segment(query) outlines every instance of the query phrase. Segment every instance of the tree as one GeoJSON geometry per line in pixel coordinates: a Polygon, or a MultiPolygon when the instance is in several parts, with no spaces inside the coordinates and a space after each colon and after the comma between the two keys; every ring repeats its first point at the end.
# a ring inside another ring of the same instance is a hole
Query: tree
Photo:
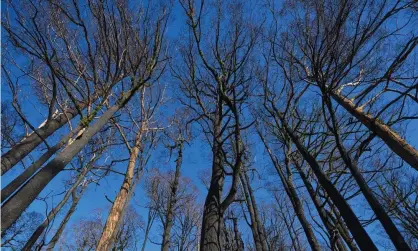
{"type": "Polygon", "coordinates": [[[259,34],[259,28],[245,11],[243,3],[232,5],[218,1],[213,3],[216,8],[212,8],[213,12],[208,10],[206,2],[180,1],[181,5],[187,18],[188,35],[185,39],[185,45],[180,47],[182,66],[173,66],[173,73],[180,83],[180,87],[186,98],[181,102],[193,112],[196,119],[205,133],[212,149],[212,176],[203,214],[201,241],[200,250],[222,250],[224,245],[223,234],[223,215],[228,207],[233,203],[238,189],[239,179],[239,174],[242,168],[242,160],[244,152],[241,135],[241,131],[249,126],[245,124],[244,115],[245,103],[248,99],[251,88],[249,80],[252,73],[250,66],[251,56],[259,34]],[[222,196],[224,188],[225,174],[224,166],[228,166],[231,170],[232,185],[223,200],[222,196]],[[226,152],[226,144],[235,148],[235,152],[226,152]],[[214,26],[202,24],[214,20],[214,26]],[[220,29],[227,26],[226,30],[220,29]]]}
{"type": "MultiPolygon", "coordinates": [[[[123,32],[115,38],[118,42],[112,45],[117,47],[119,43],[118,39],[122,39],[121,44],[128,44],[129,51],[123,51],[124,56],[120,56],[128,74],[124,74],[124,78],[118,79],[118,82],[128,82],[128,88],[124,89],[117,95],[113,105],[108,109],[97,119],[93,125],[89,125],[103,107],[103,102],[110,103],[110,101],[105,100],[98,104],[87,117],[83,118],[82,122],[86,127],[86,131],[70,145],[64,149],[58,154],[23,186],[17,193],[2,206],[2,231],[6,230],[20,215],[29,205],[49,182],[65,167],[78,152],[82,150],[92,137],[103,128],[116,113],[128,103],[131,98],[135,95],[136,91],[147,83],[152,83],[159,75],[160,68],[157,68],[161,62],[160,57],[167,14],[163,9],[155,19],[148,18],[148,12],[143,16],[136,16],[130,17],[130,12],[126,4],[121,3],[116,7],[120,8],[118,13],[113,12],[108,15],[106,6],[113,3],[106,2],[91,4],[87,10],[92,16],[96,16],[101,22],[106,22],[106,16],[112,17],[112,20],[120,20],[123,25],[118,28],[114,27],[118,32],[122,30],[123,32]],[[142,24],[150,33],[139,33],[137,26],[138,24],[142,24]],[[130,80],[126,81],[126,77],[130,77],[130,80]],[[148,48],[145,50],[140,48],[148,48]]],[[[71,5],[72,10],[78,13],[79,8],[78,5],[71,5]]],[[[59,11],[63,18],[70,19],[64,12],[59,11]]],[[[52,13],[59,10],[51,8],[52,13]]],[[[76,26],[83,31],[82,27],[76,26]]],[[[98,24],[97,28],[102,27],[98,24]]]]}

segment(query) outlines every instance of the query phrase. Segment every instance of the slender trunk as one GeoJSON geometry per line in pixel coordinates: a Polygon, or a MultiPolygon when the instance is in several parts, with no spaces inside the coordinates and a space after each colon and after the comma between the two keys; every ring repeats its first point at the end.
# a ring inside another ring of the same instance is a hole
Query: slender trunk
{"type": "Polygon", "coordinates": [[[238,219],[236,218],[232,218],[233,222],[234,236],[236,248],[237,251],[243,251],[244,249],[243,245],[241,244],[243,243],[241,237],[240,233],[239,232],[238,223],[238,219]]]}
{"type": "Polygon", "coordinates": [[[359,250],[348,234],[348,230],[342,231],[342,228],[346,228],[340,224],[333,225],[330,220],[331,216],[323,207],[322,203],[316,195],[311,183],[309,181],[307,177],[299,165],[296,161],[294,161],[295,165],[300,176],[307,190],[309,195],[311,198],[320,217],[327,231],[330,236],[336,238],[336,245],[338,249],[343,251],[347,249],[346,248],[341,239],[342,237],[347,244],[351,251],[359,251],[359,250]],[[334,231],[337,230],[337,233],[334,231]]]}
{"type": "Polygon", "coordinates": [[[15,192],[17,192],[20,187],[40,169],[44,163],[68,142],[71,138],[75,134],[79,132],[81,128],[79,125],[77,128],[65,136],[61,138],[61,140],[55,145],[47,150],[39,159],[26,169],[17,177],[4,188],[1,191],[1,204],[15,192]]]}
{"type": "Polygon", "coordinates": [[[114,238],[117,232],[117,227],[119,223],[122,218],[124,209],[128,201],[129,195],[133,186],[133,180],[136,163],[138,156],[140,148],[140,141],[141,137],[138,137],[136,141],[135,147],[133,147],[130,153],[130,157],[125,177],[119,192],[115,199],[106,222],[102,235],[97,246],[96,250],[101,251],[105,251],[110,250],[114,241],[114,238]]]}
{"type": "Polygon", "coordinates": [[[359,220],[345,199],[336,188],[328,178],[321,168],[319,164],[316,160],[302,144],[299,139],[289,127],[284,119],[280,113],[276,109],[275,113],[276,112],[279,117],[286,132],[289,136],[303,157],[311,167],[318,180],[318,181],[325,190],[332,200],[337,207],[343,218],[347,226],[350,230],[359,247],[363,250],[374,251],[378,250],[368,234],[361,224],[359,220]]]}
{"type": "Polygon", "coordinates": [[[71,187],[66,193],[61,201],[48,215],[44,222],[40,224],[26,243],[22,250],[27,251],[31,250],[33,246],[45,230],[62,208],[65,205],[72,194],[77,191],[77,188],[81,183],[86,175],[93,167],[93,162],[97,159],[94,157],[87,165],[78,176],[77,180],[74,183],[71,187]]]}
{"type": "Polygon", "coordinates": [[[177,147],[178,147],[178,156],[176,162],[176,167],[175,171],[174,180],[171,189],[171,193],[170,198],[168,202],[167,213],[165,221],[166,222],[163,233],[162,251],[168,251],[170,247],[170,239],[171,229],[173,225],[174,221],[174,209],[177,202],[177,192],[179,183],[181,164],[182,166],[182,152],[183,148],[182,143],[179,143],[177,147]]]}
{"type": "Polygon", "coordinates": [[[204,207],[200,245],[200,251],[220,251],[224,249],[223,222],[223,214],[221,206],[222,192],[223,191],[224,179],[223,163],[222,159],[221,130],[222,102],[219,98],[217,106],[215,122],[214,127],[213,152],[212,174],[209,188],[204,207]]]}
{"type": "Polygon", "coordinates": [[[355,162],[353,162],[342,142],[340,135],[338,131],[338,124],[336,119],[334,110],[332,107],[331,100],[324,96],[324,102],[328,109],[331,119],[332,127],[328,122],[327,125],[328,127],[334,135],[336,145],[340,153],[341,157],[353,176],[357,183],[364,196],[368,202],[371,207],[377,218],[381,223],[394,245],[398,250],[410,251],[411,249],[408,245],[399,231],[381,204],[380,204],[365,180],[362,175],[360,170],[355,162]]]}
{"type": "Polygon", "coordinates": [[[28,182],[4,204],[2,206],[1,220],[2,224],[1,228],[2,232],[9,228],[19,217],[22,213],[35,199],[52,179],[63,170],[66,165],[71,161],[74,156],[80,152],[94,135],[101,130],[114,114],[128,102],[142,84],[142,82],[136,84],[133,89],[123,94],[118,101],[117,104],[111,107],[92,125],[87,127],[84,133],[71,144],[64,149],[52,160],[43,168],[28,182]]]}
{"type": "MultiPolygon", "coordinates": [[[[288,177],[286,178],[281,166],[274,155],[273,155],[271,150],[264,138],[261,134],[259,134],[261,138],[273,164],[278,174],[285,189],[285,191],[290,200],[296,215],[303,228],[309,244],[312,250],[321,250],[319,243],[316,237],[310,224],[305,215],[303,205],[299,198],[297,191],[292,181],[292,177],[288,175],[288,177]]],[[[289,168],[289,163],[287,155],[286,158],[286,167],[289,168]]]]}
{"type": "Polygon", "coordinates": [[[142,246],[141,251],[145,251],[146,245],[148,238],[151,227],[152,227],[155,215],[155,211],[154,213],[153,209],[149,209],[148,215],[148,219],[146,228],[145,232],[144,239],[142,246]]]}
{"type": "Polygon", "coordinates": [[[346,109],[349,113],[355,117],[364,125],[371,131],[383,140],[389,148],[412,167],[418,171],[418,151],[414,147],[409,144],[391,128],[380,120],[376,118],[369,114],[365,113],[361,107],[357,107],[353,102],[339,93],[332,93],[332,98],[339,104],[346,109]]]}
{"type": "Polygon", "coordinates": [[[268,249],[266,241],[267,241],[263,225],[260,219],[257,207],[256,206],[255,199],[253,195],[253,192],[250,185],[247,173],[244,171],[240,173],[240,179],[242,186],[246,202],[251,219],[251,223],[250,227],[252,232],[255,245],[257,251],[267,251],[268,249]]]}
{"type": "Polygon", "coordinates": [[[60,224],[58,229],[51,240],[46,250],[50,251],[54,250],[55,245],[57,244],[63,232],[65,227],[72,215],[75,211],[78,204],[83,194],[86,190],[87,186],[83,186],[78,194],[76,190],[73,191],[72,196],[72,202],[71,206],[69,210],[60,224]]]}

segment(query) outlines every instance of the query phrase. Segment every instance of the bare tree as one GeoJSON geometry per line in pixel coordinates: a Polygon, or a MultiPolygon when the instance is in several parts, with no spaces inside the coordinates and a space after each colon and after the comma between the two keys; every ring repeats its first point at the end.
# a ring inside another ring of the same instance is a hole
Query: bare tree
{"type": "MultiPolygon", "coordinates": [[[[157,67],[161,62],[160,55],[163,40],[165,25],[167,18],[167,13],[163,10],[154,18],[149,18],[147,11],[144,15],[131,17],[132,14],[126,4],[121,2],[117,4],[119,12],[113,12],[108,16],[121,21],[120,27],[124,32],[116,39],[123,39],[128,45],[129,51],[125,51],[126,57],[121,57],[130,73],[125,76],[130,76],[129,87],[123,89],[121,93],[117,95],[113,105],[112,105],[97,119],[93,125],[89,124],[94,120],[96,115],[102,108],[103,103],[96,106],[88,117],[81,121],[86,125],[86,129],[83,134],[79,137],[70,145],[63,150],[41,170],[4,204],[2,206],[2,229],[3,231],[11,225],[29,205],[49,182],[54,178],[89,141],[119,110],[125,106],[136,92],[139,89],[147,83],[152,83],[159,75],[161,69],[157,67]],[[138,28],[138,24],[150,32],[139,32],[138,28]]],[[[89,10],[92,15],[98,14],[103,17],[108,15],[106,6],[113,3],[105,2],[91,4],[89,10]]],[[[77,12],[78,6],[72,6],[73,10],[77,12]]],[[[106,23],[106,18],[100,20],[106,23]]]]}
{"type": "Polygon", "coordinates": [[[173,74],[180,81],[182,90],[187,99],[181,102],[192,110],[211,144],[213,160],[212,165],[212,175],[203,215],[201,242],[200,250],[222,250],[224,245],[223,234],[223,213],[234,200],[238,187],[244,151],[241,136],[241,130],[247,127],[243,118],[244,105],[248,98],[250,90],[249,78],[252,72],[249,67],[252,51],[256,42],[259,28],[255,25],[244,10],[244,3],[229,5],[220,1],[214,1],[213,12],[209,11],[208,4],[204,1],[180,1],[181,5],[187,18],[187,23],[189,30],[185,45],[179,49],[182,53],[181,59],[185,63],[181,66],[173,66],[173,74]],[[230,166],[231,172],[232,184],[224,200],[222,197],[225,178],[225,171],[224,166],[230,166]],[[234,145],[236,149],[234,153],[224,151],[226,144],[234,145]],[[213,21],[215,25],[204,25],[204,23],[213,21]],[[220,29],[227,26],[226,30],[220,29]]]}
{"type": "Polygon", "coordinates": [[[131,120],[131,125],[133,133],[127,134],[119,123],[114,121],[115,126],[119,132],[129,152],[129,161],[121,187],[114,201],[104,228],[102,236],[97,246],[97,250],[108,250],[113,244],[113,240],[115,236],[118,225],[123,216],[124,208],[128,205],[131,196],[134,191],[140,176],[142,175],[143,169],[149,157],[150,152],[145,150],[155,147],[155,131],[159,129],[158,124],[154,116],[158,108],[161,104],[163,96],[159,95],[155,102],[152,102],[152,94],[147,93],[147,88],[143,87],[139,96],[140,107],[138,113],[134,111],[127,111],[131,120]],[[140,157],[142,161],[137,166],[137,159],[140,157]],[[128,136],[133,136],[131,141],[128,136]],[[132,140],[133,144],[130,143],[132,140]]]}

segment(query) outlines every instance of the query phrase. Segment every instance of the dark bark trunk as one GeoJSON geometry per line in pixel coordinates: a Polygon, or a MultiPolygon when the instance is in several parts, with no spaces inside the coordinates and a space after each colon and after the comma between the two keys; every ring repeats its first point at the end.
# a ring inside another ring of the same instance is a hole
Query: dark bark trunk
{"type": "Polygon", "coordinates": [[[30,205],[46,186],[58,173],[62,171],[67,164],[71,161],[74,156],[80,152],[94,135],[101,130],[114,114],[128,102],[138,89],[142,86],[142,82],[136,84],[131,90],[126,93],[122,94],[116,105],[111,107],[92,125],[87,127],[84,133],[71,144],[64,149],[52,160],[43,168],[28,182],[4,204],[2,206],[2,211],[1,218],[2,224],[1,228],[2,232],[9,228],[19,217],[26,208],[30,205]]]}
{"type": "Polygon", "coordinates": [[[89,163],[78,176],[77,180],[74,183],[71,187],[66,193],[60,203],[49,213],[47,217],[42,224],[38,226],[38,227],[26,243],[22,250],[26,251],[30,251],[31,250],[33,246],[42,234],[62,208],[67,202],[70,197],[73,193],[73,192],[77,192],[77,188],[83,180],[86,175],[92,168],[94,166],[93,163],[89,163]]]}
{"type": "Polygon", "coordinates": [[[320,199],[316,196],[315,191],[304,172],[296,161],[294,161],[295,165],[300,176],[307,190],[324,225],[327,230],[328,234],[336,239],[336,245],[339,250],[346,250],[345,246],[341,239],[342,237],[347,244],[351,251],[359,251],[359,250],[348,234],[348,230],[344,231],[341,229],[346,227],[339,224],[333,225],[330,220],[331,216],[329,214],[324,208],[320,199]],[[334,231],[337,230],[337,233],[334,231]]]}
{"type": "Polygon", "coordinates": [[[325,95],[324,102],[328,109],[331,119],[332,126],[328,121],[327,125],[330,130],[333,134],[335,139],[336,145],[345,164],[349,169],[352,175],[356,181],[361,191],[371,207],[377,218],[381,223],[394,245],[398,250],[410,251],[411,249],[408,245],[399,231],[381,204],[380,204],[365,180],[362,175],[360,170],[355,162],[352,160],[343,144],[338,131],[339,126],[336,119],[335,114],[331,101],[325,95]]]}
{"type": "MultiPolygon", "coordinates": [[[[299,196],[295,187],[292,180],[291,176],[286,177],[282,169],[283,168],[278,162],[276,158],[272,153],[271,150],[265,141],[264,137],[260,133],[260,136],[263,142],[273,164],[278,174],[285,189],[285,191],[290,200],[293,207],[295,213],[299,220],[299,221],[303,228],[309,244],[312,250],[317,250],[317,251],[321,250],[319,243],[314,233],[310,224],[305,215],[303,205],[301,200],[300,202],[299,196]]],[[[289,168],[288,157],[284,157],[286,158],[286,167],[289,168]]]]}
{"type": "Polygon", "coordinates": [[[80,191],[77,195],[77,191],[73,191],[72,196],[72,202],[71,206],[69,210],[60,224],[58,229],[56,232],[48,245],[46,250],[50,251],[54,250],[55,245],[57,244],[65,228],[65,227],[72,215],[75,211],[78,204],[83,194],[86,190],[87,186],[83,186],[80,191]]]}
{"type": "Polygon", "coordinates": [[[342,95],[338,93],[332,93],[332,98],[339,104],[346,109],[349,113],[355,117],[364,125],[384,141],[388,147],[413,168],[418,171],[418,151],[414,147],[409,144],[403,139],[391,128],[378,119],[373,117],[373,116],[364,112],[361,107],[357,107],[352,101],[342,95]]]}
{"type": "Polygon", "coordinates": [[[32,165],[27,168],[17,177],[4,188],[1,191],[1,204],[15,192],[17,192],[20,187],[40,169],[44,163],[68,142],[74,134],[78,133],[81,128],[80,126],[62,138],[57,144],[50,148],[36,161],[32,165]]]}
{"type": "Polygon", "coordinates": [[[234,236],[236,248],[237,251],[244,251],[244,248],[242,239],[239,231],[238,224],[238,219],[236,218],[232,218],[233,222],[234,236]]]}
{"type": "Polygon", "coordinates": [[[244,194],[246,201],[251,220],[251,224],[250,227],[253,234],[253,237],[256,248],[257,251],[268,251],[267,240],[264,227],[262,222],[261,222],[258,210],[251,186],[249,180],[247,173],[244,171],[240,173],[240,178],[243,189],[244,194]]]}
{"type": "Polygon", "coordinates": [[[200,251],[220,251],[224,249],[223,222],[223,213],[221,205],[222,194],[224,182],[224,176],[221,143],[222,140],[221,135],[221,131],[222,101],[218,98],[214,125],[213,152],[212,174],[208,193],[205,202],[202,222],[202,226],[200,246],[200,251]]]}
{"type": "Polygon", "coordinates": [[[320,166],[316,160],[302,144],[299,139],[289,127],[284,119],[281,114],[277,111],[275,111],[279,117],[286,132],[289,136],[303,157],[307,162],[309,164],[318,180],[318,181],[325,190],[332,200],[338,209],[346,224],[352,234],[358,245],[362,250],[374,251],[379,251],[375,245],[366,231],[361,224],[359,220],[347,202],[328,178],[322,170],[320,166]]]}
{"type": "Polygon", "coordinates": [[[174,223],[174,209],[176,205],[177,201],[177,192],[179,183],[181,164],[182,166],[182,155],[183,147],[182,143],[177,144],[178,152],[178,156],[176,162],[176,166],[174,178],[173,183],[171,189],[171,193],[170,198],[168,202],[167,213],[165,221],[166,222],[163,233],[162,251],[168,251],[170,247],[170,241],[171,229],[174,223]]]}

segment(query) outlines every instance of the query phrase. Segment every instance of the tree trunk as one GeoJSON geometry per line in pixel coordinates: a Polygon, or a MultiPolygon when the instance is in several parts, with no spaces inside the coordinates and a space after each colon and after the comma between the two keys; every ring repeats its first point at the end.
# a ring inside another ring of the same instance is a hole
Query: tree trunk
{"type": "Polygon", "coordinates": [[[138,89],[142,86],[142,82],[133,85],[135,86],[128,92],[121,95],[116,105],[111,107],[92,125],[87,127],[84,133],[71,144],[64,149],[52,160],[43,168],[28,182],[4,204],[2,206],[2,211],[1,218],[2,224],[1,228],[2,232],[9,228],[19,217],[22,213],[41,192],[50,181],[71,161],[74,156],[80,152],[94,135],[101,130],[114,114],[122,108],[128,102],[138,89]]]}
{"type": "Polygon", "coordinates": [[[381,223],[394,245],[398,250],[410,251],[411,249],[408,245],[399,231],[389,216],[385,211],[382,205],[380,204],[365,180],[364,179],[358,166],[352,160],[344,146],[339,134],[338,130],[339,126],[336,119],[334,110],[332,107],[331,100],[324,96],[324,102],[328,109],[331,119],[332,126],[327,122],[328,127],[334,135],[336,145],[345,164],[349,169],[357,183],[364,196],[368,202],[371,207],[377,218],[381,223]]]}
{"type": "Polygon", "coordinates": [[[413,168],[418,171],[418,151],[403,139],[393,130],[388,126],[378,119],[375,118],[371,115],[364,112],[361,107],[357,107],[352,101],[340,94],[335,92],[331,94],[331,95],[334,100],[348,111],[352,115],[357,118],[360,122],[384,141],[388,147],[413,168]]]}
{"type": "Polygon", "coordinates": [[[328,178],[322,170],[320,166],[316,160],[302,144],[299,139],[289,127],[284,119],[280,113],[277,110],[276,112],[279,117],[286,132],[289,136],[303,157],[305,159],[312,169],[322,187],[323,187],[334,203],[337,207],[347,226],[350,230],[359,247],[363,250],[374,251],[379,251],[366,231],[361,224],[359,220],[347,202],[328,178]]]}
{"type": "Polygon", "coordinates": [[[244,251],[244,246],[242,245],[243,243],[241,236],[239,232],[238,223],[238,219],[236,218],[232,218],[233,222],[234,236],[236,248],[237,251],[244,251]]]}
{"type": "Polygon", "coordinates": [[[86,190],[87,186],[83,186],[80,191],[78,195],[76,190],[73,191],[72,196],[72,202],[71,206],[69,210],[60,224],[58,229],[51,240],[46,250],[50,251],[54,250],[55,245],[57,244],[65,228],[65,227],[72,215],[75,211],[78,204],[83,194],[86,190]]]}
{"type": "MultiPolygon", "coordinates": [[[[310,224],[305,215],[303,205],[301,200],[300,202],[299,196],[295,187],[292,180],[291,176],[286,178],[282,168],[275,157],[272,153],[271,150],[265,141],[264,137],[260,133],[260,136],[263,142],[273,164],[279,176],[287,194],[290,200],[296,215],[303,228],[309,244],[312,250],[317,251],[321,250],[319,243],[314,233],[310,224]]],[[[289,163],[287,155],[286,158],[286,167],[288,168],[289,163]]]]}
{"type": "Polygon", "coordinates": [[[77,192],[77,188],[81,183],[86,175],[93,167],[93,163],[96,159],[97,158],[93,158],[82,171],[78,176],[78,178],[67,192],[59,204],[49,213],[47,217],[42,224],[38,226],[38,227],[26,243],[22,250],[26,251],[30,251],[31,250],[33,246],[45,230],[62,208],[67,202],[70,197],[73,193],[73,192],[77,192]]]}
{"type": "Polygon", "coordinates": [[[251,219],[251,223],[250,227],[253,234],[254,241],[257,251],[268,251],[267,239],[265,232],[264,227],[260,219],[258,209],[256,203],[250,183],[248,177],[247,173],[244,171],[240,173],[240,178],[243,189],[246,202],[251,219]]]}
{"type": "Polygon", "coordinates": [[[61,138],[61,140],[54,146],[50,148],[36,161],[32,165],[27,168],[17,177],[4,188],[1,191],[1,204],[15,192],[17,192],[20,187],[40,169],[44,163],[68,142],[74,134],[78,133],[78,131],[82,128],[79,126],[71,132],[65,136],[61,138]]]}
{"type": "Polygon", "coordinates": [[[155,212],[150,207],[148,214],[148,219],[146,228],[145,232],[144,239],[142,246],[141,251],[145,251],[146,245],[148,238],[151,227],[152,227],[155,216],[155,212]]]}
{"type": "Polygon", "coordinates": [[[342,237],[344,239],[351,251],[359,251],[359,250],[348,234],[348,230],[343,231],[342,228],[346,228],[340,224],[333,226],[330,220],[331,217],[327,211],[323,207],[322,203],[316,195],[311,183],[309,181],[307,177],[299,165],[296,161],[294,161],[295,165],[300,176],[308,192],[323,223],[328,233],[331,237],[335,235],[337,249],[343,251],[347,249],[341,240],[342,237]],[[336,229],[338,232],[336,235],[334,232],[336,229]]]}
{"type": "Polygon", "coordinates": [[[2,155],[1,160],[1,175],[3,175],[26,156],[39,145],[51,135],[60,128],[73,118],[78,115],[77,109],[68,109],[63,113],[52,119],[48,121],[42,126],[35,131],[37,132],[32,132],[30,135],[14,146],[9,151],[2,155]]]}
{"type": "Polygon", "coordinates": [[[138,136],[135,145],[130,152],[130,156],[125,177],[119,192],[115,199],[107,219],[102,235],[97,246],[96,250],[101,251],[106,251],[110,250],[114,241],[114,238],[117,232],[117,227],[122,219],[123,213],[125,206],[128,202],[129,195],[133,186],[133,180],[136,163],[138,156],[140,148],[140,144],[141,136],[138,136]]]}
{"type": "Polygon", "coordinates": [[[178,156],[176,162],[176,167],[175,171],[174,180],[171,189],[171,193],[170,198],[168,202],[167,213],[165,222],[166,222],[163,233],[162,251],[169,251],[170,245],[170,239],[171,229],[173,225],[174,221],[174,209],[176,205],[177,201],[177,192],[179,183],[181,164],[182,166],[182,153],[183,147],[182,143],[177,144],[178,152],[178,156]]]}
{"type": "Polygon", "coordinates": [[[220,251],[224,249],[223,222],[223,213],[221,206],[222,193],[224,182],[223,159],[221,140],[222,142],[221,133],[222,100],[219,97],[215,114],[215,115],[213,146],[213,153],[212,174],[208,193],[205,201],[202,224],[200,247],[200,251],[220,251]]]}

